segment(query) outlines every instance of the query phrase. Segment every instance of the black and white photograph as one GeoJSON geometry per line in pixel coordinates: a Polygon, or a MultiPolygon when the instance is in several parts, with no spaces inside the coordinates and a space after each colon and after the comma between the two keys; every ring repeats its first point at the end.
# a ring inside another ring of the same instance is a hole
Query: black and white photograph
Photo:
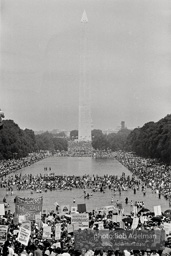
{"type": "Polygon", "coordinates": [[[129,256],[171,256],[171,0],[0,0],[0,214],[0,230],[5,230],[5,236],[0,242],[0,256],[129,256]]]}

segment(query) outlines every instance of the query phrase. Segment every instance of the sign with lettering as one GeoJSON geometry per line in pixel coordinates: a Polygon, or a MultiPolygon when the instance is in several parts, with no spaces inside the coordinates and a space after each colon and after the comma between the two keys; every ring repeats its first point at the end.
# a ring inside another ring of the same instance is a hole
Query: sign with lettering
{"type": "Polygon", "coordinates": [[[18,215],[25,215],[26,219],[29,220],[35,220],[35,215],[40,213],[42,210],[43,201],[43,197],[35,198],[24,198],[16,197],[15,209],[15,213],[18,215]]]}
{"type": "Polygon", "coordinates": [[[84,229],[88,229],[89,227],[89,215],[86,213],[74,213],[72,214],[71,215],[71,224],[73,224],[78,223],[79,227],[79,228],[83,230],[84,229]]]}
{"type": "Polygon", "coordinates": [[[20,227],[20,230],[18,235],[18,239],[17,240],[22,244],[26,246],[28,245],[29,238],[31,233],[31,231],[22,227],[20,227]]]}
{"type": "Polygon", "coordinates": [[[7,236],[8,226],[6,225],[0,225],[0,244],[3,244],[6,240],[7,236]]]}
{"type": "Polygon", "coordinates": [[[51,226],[44,226],[43,229],[43,238],[46,239],[51,239],[51,226]]]}

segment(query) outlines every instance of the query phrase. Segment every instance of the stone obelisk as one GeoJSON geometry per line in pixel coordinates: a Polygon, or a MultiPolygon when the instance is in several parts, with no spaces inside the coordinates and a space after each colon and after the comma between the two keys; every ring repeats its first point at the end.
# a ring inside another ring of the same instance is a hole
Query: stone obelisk
{"type": "Polygon", "coordinates": [[[90,92],[90,85],[87,78],[87,60],[88,56],[87,47],[87,31],[88,19],[85,11],[84,11],[81,19],[82,25],[82,32],[81,45],[80,66],[80,75],[79,96],[79,122],[78,137],[78,141],[92,142],[91,141],[91,125],[92,121],[91,116],[90,92]]]}

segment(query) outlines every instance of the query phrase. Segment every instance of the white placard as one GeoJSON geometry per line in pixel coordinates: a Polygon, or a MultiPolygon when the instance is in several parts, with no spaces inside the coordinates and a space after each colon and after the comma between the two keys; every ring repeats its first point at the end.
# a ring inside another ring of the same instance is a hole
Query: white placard
{"type": "Polygon", "coordinates": [[[5,211],[4,204],[0,204],[0,214],[1,216],[5,215],[5,211]]]}

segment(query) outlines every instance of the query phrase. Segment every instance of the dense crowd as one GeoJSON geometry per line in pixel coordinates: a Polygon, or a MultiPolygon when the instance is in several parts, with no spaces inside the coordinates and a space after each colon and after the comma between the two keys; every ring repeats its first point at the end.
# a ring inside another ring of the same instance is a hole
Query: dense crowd
{"type": "Polygon", "coordinates": [[[48,156],[49,154],[48,152],[44,151],[45,152],[35,153],[30,153],[29,156],[22,158],[17,159],[15,155],[13,159],[5,160],[1,160],[0,163],[0,177],[2,177],[12,173],[23,168],[31,165],[38,161],[39,161],[48,156]]]}
{"type": "Polygon", "coordinates": [[[68,146],[68,153],[67,151],[68,156],[73,157],[92,157],[93,155],[93,149],[91,143],[92,142],[78,141],[69,141],[68,146]]]}
{"type": "MultiPolygon", "coordinates": [[[[35,175],[30,174],[26,175],[17,174],[5,177],[1,181],[0,186],[8,191],[13,191],[14,187],[19,190],[24,190],[28,189],[32,192],[60,189],[62,190],[67,189],[69,190],[75,188],[84,190],[84,194],[87,198],[86,189],[91,189],[92,193],[98,191],[105,193],[105,189],[110,189],[121,194],[123,190],[133,189],[135,194],[140,188],[144,194],[147,187],[160,196],[163,195],[167,200],[170,190],[169,184],[170,180],[170,166],[160,165],[154,160],[137,157],[132,153],[127,153],[119,151],[116,157],[119,161],[132,172],[132,177],[126,176],[124,172],[120,177],[112,175],[96,176],[83,175],[82,177],[78,176],[57,176],[54,174],[35,175]]],[[[116,250],[99,247],[94,249],[82,246],[82,249],[75,249],[74,233],[69,231],[68,227],[71,223],[71,212],[68,214],[63,214],[59,212],[60,207],[57,204],[56,209],[48,213],[43,212],[41,216],[41,221],[37,222],[35,220],[31,222],[31,235],[27,246],[22,245],[17,239],[18,232],[22,224],[13,222],[16,216],[7,210],[5,214],[0,220],[0,225],[8,225],[8,233],[6,242],[2,246],[1,255],[6,256],[20,255],[23,256],[29,255],[30,256],[55,256],[59,255],[68,256],[72,255],[91,256],[95,255],[102,256],[137,256],[141,255],[148,256],[167,256],[171,254],[171,236],[168,232],[165,238],[165,243],[160,250],[152,250],[148,248],[141,250],[116,250]],[[51,239],[47,239],[43,238],[43,228],[46,226],[51,226],[51,239]],[[55,224],[61,224],[61,239],[55,239],[55,224]]],[[[105,211],[101,209],[96,209],[88,213],[89,219],[89,229],[94,230],[99,230],[102,223],[104,230],[132,230],[133,217],[137,216],[139,220],[135,230],[144,230],[148,231],[155,230],[163,230],[166,223],[171,224],[171,210],[166,211],[159,216],[155,216],[155,213],[145,208],[144,202],[137,202],[134,204],[126,197],[123,205],[116,201],[115,210],[105,211]],[[132,206],[130,214],[124,214],[121,208],[128,203],[132,206]],[[121,220],[117,222],[114,216],[121,215],[121,220]],[[136,212],[134,206],[139,210],[136,212]]]]}
{"type": "Polygon", "coordinates": [[[46,174],[42,175],[42,174],[38,175],[28,174],[23,175],[21,174],[8,175],[10,176],[1,179],[0,184],[0,188],[6,188],[6,191],[23,190],[29,190],[33,193],[34,192],[47,192],[47,190],[61,190],[84,189],[90,189],[94,192],[99,191],[105,193],[105,190],[108,189],[113,190],[115,194],[117,192],[121,194],[123,190],[124,191],[130,189],[139,190],[140,188],[145,189],[144,185],[138,180],[134,177],[127,176],[123,172],[121,176],[109,175],[100,176],[96,175],[92,176],[88,175],[78,176],[55,175],[54,173],[46,174]]]}
{"type": "MultiPolygon", "coordinates": [[[[42,213],[40,221],[31,221],[31,233],[27,247],[17,241],[18,232],[23,223],[16,223],[16,216],[8,211],[5,214],[0,220],[0,225],[8,225],[8,231],[7,240],[1,248],[1,255],[6,256],[19,255],[24,256],[28,255],[30,256],[34,255],[39,256],[43,255],[48,256],[55,256],[59,255],[68,256],[73,255],[91,256],[95,255],[104,256],[119,255],[117,256],[143,255],[156,256],[161,255],[165,256],[171,254],[171,243],[170,236],[166,236],[165,243],[159,251],[147,249],[141,250],[115,250],[103,248],[95,248],[94,250],[90,247],[85,248],[84,246],[80,249],[75,249],[74,232],[69,230],[68,227],[71,223],[71,214],[59,214],[59,206],[57,206],[56,211],[52,211],[48,213],[42,213]],[[46,225],[51,227],[51,238],[47,239],[43,238],[43,229],[46,225]],[[61,238],[55,238],[55,224],[60,224],[61,238]]],[[[105,211],[96,209],[88,213],[89,219],[89,229],[98,231],[101,223],[102,223],[104,230],[131,230],[132,226],[134,212],[132,210],[129,215],[122,215],[122,219],[121,222],[117,222],[113,220],[113,216],[120,214],[116,205],[115,209],[111,211],[105,211]],[[122,229],[121,227],[121,223],[122,221],[122,229]]],[[[171,212],[170,215],[164,213],[162,216],[155,217],[153,212],[151,212],[143,206],[138,206],[138,211],[137,216],[140,220],[136,228],[138,230],[145,230],[149,231],[154,230],[162,230],[164,223],[171,223],[171,212]],[[141,221],[142,216],[145,220],[141,221]]]]}
{"type": "Polygon", "coordinates": [[[146,186],[152,189],[152,192],[154,192],[160,195],[162,194],[166,199],[169,199],[171,191],[170,188],[171,176],[170,171],[171,173],[171,166],[166,165],[158,163],[155,159],[144,159],[140,157],[134,156],[134,154],[132,153],[127,153],[119,151],[117,155],[117,160],[132,172],[133,176],[135,176],[139,178],[146,186]]]}

